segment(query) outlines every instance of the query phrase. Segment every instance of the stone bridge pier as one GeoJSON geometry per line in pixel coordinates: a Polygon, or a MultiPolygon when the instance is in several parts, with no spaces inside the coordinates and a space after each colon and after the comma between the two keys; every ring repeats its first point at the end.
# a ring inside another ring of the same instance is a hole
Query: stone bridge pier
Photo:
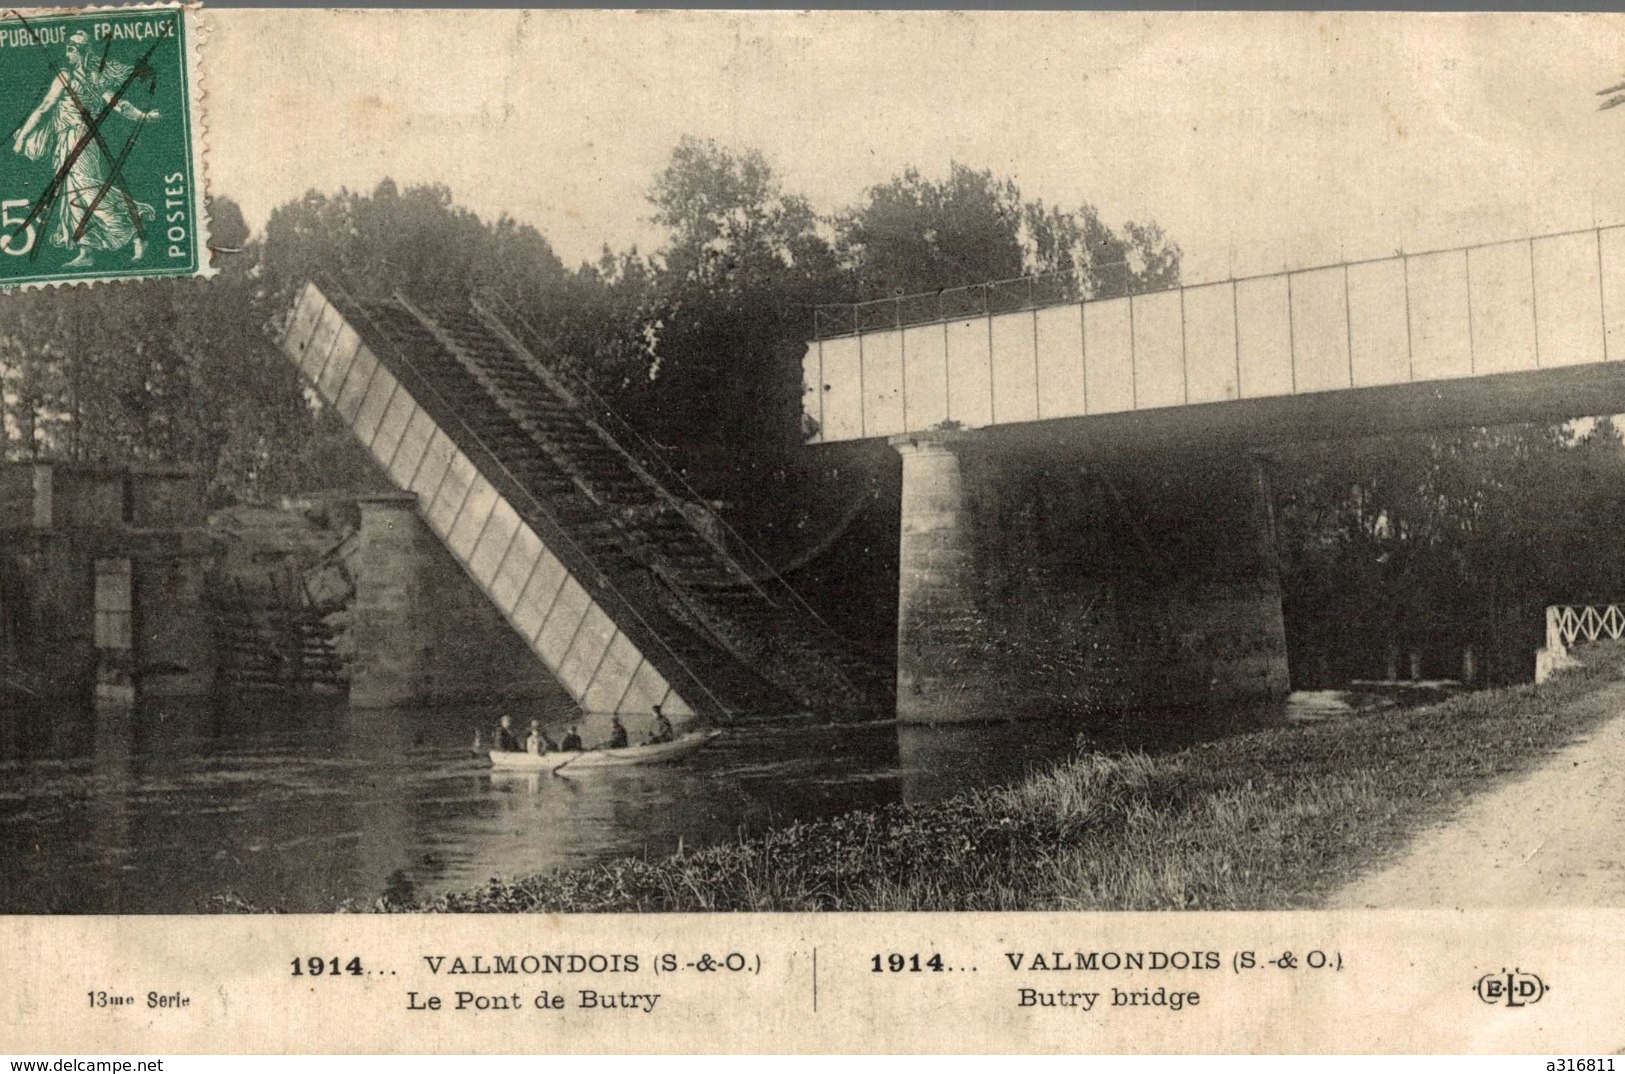
{"type": "Polygon", "coordinates": [[[1002,430],[908,434],[891,440],[903,460],[898,636],[897,713],[903,722],[924,723],[1077,715],[1108,709],[1218,705],[1278,699],[1289,691],[1285,641],[1268,475],[1262,458],[1238,450],[1174,452],[1135,458],[1027,442],[1002,430]]]}
{"type": "Polygon", "coordinates": [[[537,700],[539,712],[562,713],[571,710],[571,700],[527,651],[424,523],[415,495],[395,493],[359,498],[360,526],[356,551],[350,562],[357,590],[351,622],[355,648],[351,671],[350,704],[357,709],[374,709],[519,698],[537,700]]]}

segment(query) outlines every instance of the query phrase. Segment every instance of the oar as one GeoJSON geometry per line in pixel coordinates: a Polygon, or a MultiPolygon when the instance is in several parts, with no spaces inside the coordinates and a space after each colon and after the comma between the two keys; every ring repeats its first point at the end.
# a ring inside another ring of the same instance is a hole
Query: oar
{"type": "Polygon", "coordinates": [[[575,752],[575,756],[564,762],[564,764],[557,765],[556,769],[552,770],[552,775],[559,775],[560,772],[592,752],[591,749],[579,749],[575,752]]]}

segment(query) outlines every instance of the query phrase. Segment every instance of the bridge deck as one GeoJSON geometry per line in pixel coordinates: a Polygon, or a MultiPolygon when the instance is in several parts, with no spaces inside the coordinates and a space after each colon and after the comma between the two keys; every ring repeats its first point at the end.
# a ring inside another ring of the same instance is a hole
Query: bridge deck
{"type": "Polygon", "coordinates": [[[804,359],[804,409],[816,426],[815,443],[923,432],[950,422],[969,428],[1292,398],[1599,365],[1625,358],[1625,227],[1610,227],[1094,300],[908,324],[900,301],[893,326],[812,341],[804,359]]]}

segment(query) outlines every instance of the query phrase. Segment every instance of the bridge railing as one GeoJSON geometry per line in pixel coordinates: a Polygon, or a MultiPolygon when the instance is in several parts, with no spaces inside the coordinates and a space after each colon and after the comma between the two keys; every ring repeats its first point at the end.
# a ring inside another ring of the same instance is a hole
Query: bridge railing
{"type": "Polygon", "coordinates": [[[1625,605],[1572,605],[1549,606],[1546,611],[1546,645],[1552,651],[1565,651],[1576,643],[1603,640],[1620,640],[1625,637],[1625,605]]]}
{"type": "Polygon", "coordinates": [[[1557,670],[1575,665],[1569,649],[1577,643],[1604,640],[1620,640],[1625,637],[1625,605],[1610,604],[1606,605],[1554,605],[1546,608],[1546,632],[1545,647],[1536,655],[1536,683],[1543,682],[1557,670]]]}
{"type": "Polygon", "coordinates": [[[973,317],[1040,309],[1050,306],[1255,282],[1398,261],[1434,259],[1444,255],[1459,255],[1464,259],[1476,252],[1523,245],[1528,246],[1540,241],[1585,236],[1618,230],[1625,225],[1611,224],[1527,237],[1408,252],[1403,250],[1391,256],[1334,262],[1315,266],[1215,279],[1149,282],[1135,276],[1133,265],[1126,261],[1088,265],[1070,269],[848,303],[827,303],[814,306],[814,341],[973,317]]]}

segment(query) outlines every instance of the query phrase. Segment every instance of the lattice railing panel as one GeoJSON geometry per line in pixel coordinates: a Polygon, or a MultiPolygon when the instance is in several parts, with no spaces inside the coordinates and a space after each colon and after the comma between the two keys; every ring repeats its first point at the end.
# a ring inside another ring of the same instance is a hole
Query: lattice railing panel
{"type": "Polygon", "coordinates": [[[1547,648],[1555,651],[1563,650],[1578,642],[1592,642],[1600,640],[1620,640],[1625,637],[1625,606],[1611,604],[1582,606],[1552,606],[1547,609],[1547,648]]]}

